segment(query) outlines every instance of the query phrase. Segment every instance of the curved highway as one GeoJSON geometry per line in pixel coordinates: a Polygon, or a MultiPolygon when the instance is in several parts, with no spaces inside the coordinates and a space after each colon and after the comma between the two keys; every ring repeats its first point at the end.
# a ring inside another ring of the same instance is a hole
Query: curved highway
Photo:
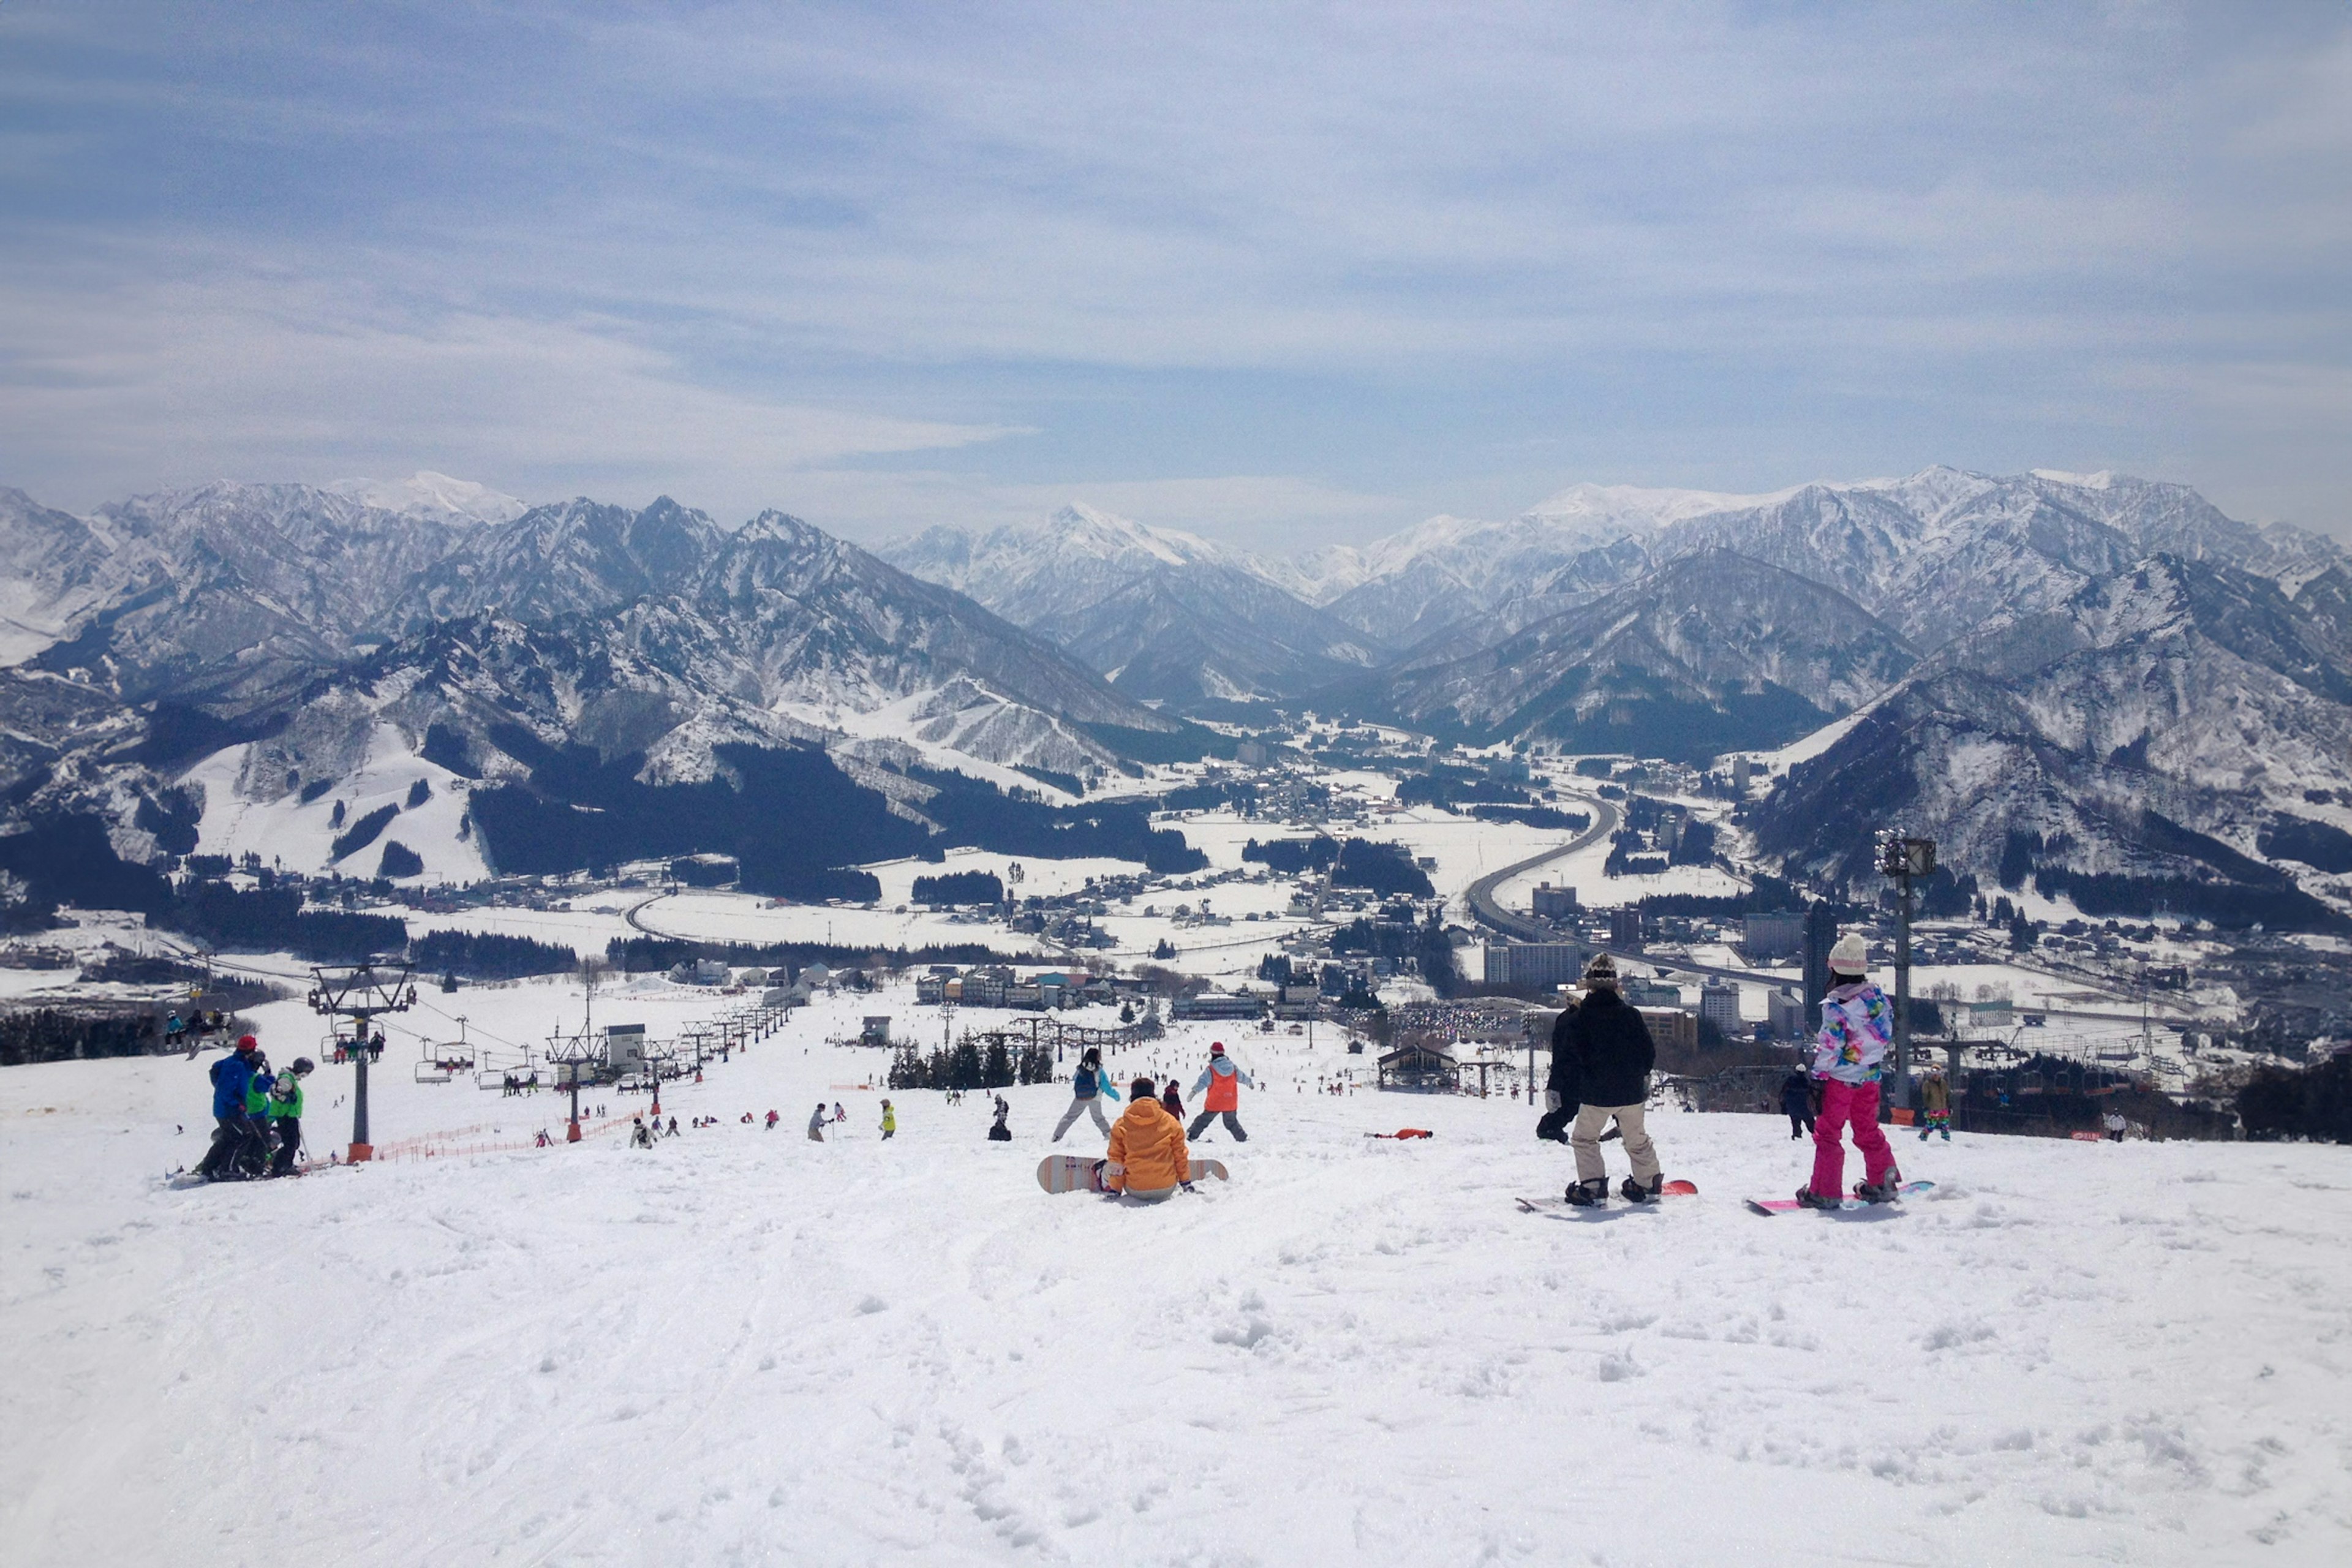
{"type": "Polygon", "coordinates": [[[1507,879],[1580,850],[1615,832],[1622,816],[1614,805],[1596,796],[1580,795],[1570,798],[1593,810],[1593,825],[1567,843],[1506,867],[1472,883],[1466,896],[1472,916],[1480,923],[1524,942],[1544,942],[1557,940],[1545,927],[1505,910],[1494,897],[1495,889],[1507,879]]]}

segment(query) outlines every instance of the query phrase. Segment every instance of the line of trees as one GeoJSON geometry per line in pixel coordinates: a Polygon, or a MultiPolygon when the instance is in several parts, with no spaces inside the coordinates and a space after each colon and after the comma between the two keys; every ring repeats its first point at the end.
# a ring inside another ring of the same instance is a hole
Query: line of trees
{"type": "Polygon", "coordinates": [[[911,1044],[901,1046],[888,1070],[887,1081],[891,1089],[971,1089],[1046,1083],[1054,1080],[1053,1052],[1043,1045],[1024,1044],[1014,1050],[1003,1035],[988,1036],[985,1046],[970,1034],[955,1044],[940,1047],[924,1056],[911,1044]]]}

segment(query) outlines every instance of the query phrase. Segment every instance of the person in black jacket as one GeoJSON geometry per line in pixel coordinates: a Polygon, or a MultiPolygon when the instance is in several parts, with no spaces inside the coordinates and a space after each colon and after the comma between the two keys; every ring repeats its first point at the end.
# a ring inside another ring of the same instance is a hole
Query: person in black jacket
{"type": "Polygon", "coordinates": [[[1664,1184],[1660,1165],[1643,1123],[1649,1075],[1654,1064],[1654,1044],[1638,1010],[1622,1001],[1612,958],[1598,954],[1585,971],[1585,998],[1561,1014],[1555,1026],[1547,1101],[1551,1113],[1577,1108],[1570,1135],[1578,1181],[1567,1189],[1567,1202],[1580,1207],[1605,1204],[1608,1189],[1600,1144],[1602,1131],[1614,1117],[1633,1171],[1621,1190],[1626,1200],[1640,1203],[1654,1200],[1664,1184]]]}
{"type": "Polygon", "coordinates": [[[1784,1111],[1790,1119],[1791,1127],[1790,1138],[1795,1141],[1811,1132],[1814,1125],[1815,1110],[1813,1099],[1814,1089],[1806,1074],[1800,1070],[1792,1070],[1784,1081],[1780,1092],[1780,1101],[1784,1111]]]}

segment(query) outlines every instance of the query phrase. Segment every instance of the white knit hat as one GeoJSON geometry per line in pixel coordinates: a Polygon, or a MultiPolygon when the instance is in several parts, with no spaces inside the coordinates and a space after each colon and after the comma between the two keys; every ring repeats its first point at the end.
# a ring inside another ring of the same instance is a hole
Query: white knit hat
{"type": "Polygon", "coordinates": [[[1863,936],[1855,932],[1849,932],[1839,939],[1828,954],[1828,966],[1833,973],[1861,974],[1866,973],[1868,966],[1866,943],[1863,936]]]}

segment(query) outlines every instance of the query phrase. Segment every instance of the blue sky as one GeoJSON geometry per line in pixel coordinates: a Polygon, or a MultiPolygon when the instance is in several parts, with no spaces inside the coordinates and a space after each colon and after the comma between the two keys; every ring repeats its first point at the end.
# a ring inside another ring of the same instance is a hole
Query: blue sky
{"type": "Polygon", "coordinates": [[[535,499],[672,495],[731,521],[772,504],[858,537],[1036,515],[1071,498],[1272,550],[1377,535],[1435,512],[1501,517],[1579,479],[1749,490],[1924,467],[2119,468],[2196,484],[2234,514],[2352,531],[2352,22],[2342,5],[703,5],[6,3],[0,21],[0,479],[67,507],[215,477],[323,480],[436,468],[535,499]]]}

